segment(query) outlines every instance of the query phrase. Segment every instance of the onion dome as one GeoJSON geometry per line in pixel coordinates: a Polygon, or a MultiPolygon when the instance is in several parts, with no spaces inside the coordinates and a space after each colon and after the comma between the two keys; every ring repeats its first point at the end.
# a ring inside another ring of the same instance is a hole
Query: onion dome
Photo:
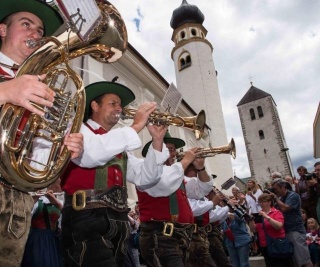
{"type": "Polygon", "coordinates": [[[182,3],[178,8],[174,10],[171,18],[170,25],[174,30],[180,26],[186,23],[197,23],[202,24],[205,18],[203,14],[197,6],[188,4],[186,0],[183,0],[182,3]]]}

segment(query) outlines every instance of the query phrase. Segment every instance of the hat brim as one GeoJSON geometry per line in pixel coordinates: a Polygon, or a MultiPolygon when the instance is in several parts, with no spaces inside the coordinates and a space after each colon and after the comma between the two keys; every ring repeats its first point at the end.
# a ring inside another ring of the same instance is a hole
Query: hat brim
{"type": "MultiPolygon", "coordinates": [[[[171,138],[164,138],[164,142],[165,144],[170,143],[174,144],[176,149],[178,149],[184,146],[185,146],[185,142],[182,139],[170,137],[171,138]]],[[[145,157],[146,157],[146,155],[148,151],[149,147],[152,142],[153,141],[150,141],[143,147],[142,152],[142,156],[145,157]]]]}
{"type": "Polygon", "coordinates": [[[103,81],[101,82],[97,82],[89,85],[85,88],[86,94],[86,105],[84,117],[84,121],[87,121],[89,118],[89,114],[91,102],[98,97],[107,94],[113,94],[118,95],[121,100],[121,106],[124,107],[126,106],[130,103],[135,99],[135,96],[131,90],[125,86],[121,84],[112,82],[103,81]]]}
{"type": "Polygon", "coordinates": [[[2,0],[0,6],[1,6],[0,11],[0,22],[8,16],[14,13],[21,12],[29,12],[35,15],[40,18],[43,23],[44,27],[44,36],[50,36],[63,24],[63,20],[59,13],[56,10],[46,3],[35,0],[2,0]]]}

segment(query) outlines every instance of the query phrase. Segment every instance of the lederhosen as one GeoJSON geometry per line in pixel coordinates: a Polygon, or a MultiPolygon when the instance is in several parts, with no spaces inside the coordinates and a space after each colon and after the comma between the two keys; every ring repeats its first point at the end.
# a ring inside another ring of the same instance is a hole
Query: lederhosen
{"type": "MultiPolygon", "coordinates": [[[[31,211],[34,203],[32,197],[26,192],[21,191],[17,189],[4,179],[0,173],[0,251],[0,266],[6,266],[11,267],[20,266],[23,257],[24,249],[28,236],[31,223],[31,211]]],[[[0,83],[11,79],[9,74],[7,73],[0,67],[0,83]]]]}
{"type": "MultiPolygon", "coordinates": [[[[90,169],[86,169],[79,167],[72,163],[67,167],[81,171],[89,171],[94,173],[94,189],[82,190],[77,190],[71,195],[66,195],[64,207],[62,211],[62,242],[66,266],[96,266],[94,267],[106,266],[117,267],[124,266],[125,258],[127,251],[127,240],[130,234],[128,219],[127,194],[126,183],[127,156],[124,152],[121,156],[116,157],[103,166],[90,169]],[[122,185],[115,185],[108,188],[108,178],[110,169],[117,167],[122,171],[122,185]]],[[[67,178],[69,174],[67,169],[65,175],[67,178]]]]}
{"type": "Polygon", "coordinates": [[[195,221],[198,227],[199,231],[205,232],[207,236],[207,239],[209,243],[209,252],[216,266],[221,267],[232,267],[232,265],[229,260],[224,250],[222,242],[223,242],[222,237],[219,226],[219,221],[215,222],[209,222],[209,211],[204,214],[200,216],[195,217],[195,221]]]}
{"type": "Polygon", "coordinates": [[[191,245],[192,236],[197,227],[193,222],[192,212],[185,194],[185,187],[183,182],[178,190],[169,197],[162,197],[154,198],[150,196],[145,192],[137,191],[138,193],[141,226],[140,239],[140,248],[142,257],[145,259],[148,265],[158,267],[166,266],[170,267],[173,266],[177,267],[188,266],[189,249],[191,245]],[[149,218],[150,215],[146,216],[145,213],[154,213],[154,219],[149,218]],[[184,212],[190,215],[190,219],[187,218],[186,214],[183,214],[184,212]],[[148,212],[145,211],[147,205],[148,212]],[[184,216],[184,220],[180,218],[184,216]],[[184,204],[180,206],[182,202],[184,204]]]}

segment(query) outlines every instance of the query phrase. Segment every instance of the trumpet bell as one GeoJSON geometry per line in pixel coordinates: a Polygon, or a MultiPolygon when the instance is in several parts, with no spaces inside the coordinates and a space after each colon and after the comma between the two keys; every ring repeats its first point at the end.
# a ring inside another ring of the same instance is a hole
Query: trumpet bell
{"type": "Polygon", "coordinates": [[[218,154],[230,154],[233,158],[234,160],[236,157],[236,148],[235,143],[233,137],[228,145],[212,148],[203,149],[203,150],[201,154],[202,156],[202,153],[204,157],[208,157],[217,155],[218,154]]]}

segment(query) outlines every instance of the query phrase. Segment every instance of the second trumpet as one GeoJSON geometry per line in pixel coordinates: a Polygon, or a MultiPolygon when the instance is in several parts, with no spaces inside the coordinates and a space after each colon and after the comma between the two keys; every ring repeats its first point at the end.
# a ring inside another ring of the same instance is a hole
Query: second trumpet
{"type": "MultiPolygon", "coordinates": [[[[199,153],[198,157],[201,158],[208,157],[212,157],[218,154],[230,154],[235,160],[236,156],[236,149],[234,139],[232,138],[229,144],[224,146],[216,147],[203,148],[199,149],[198,153],[199,153]]],[[[184,156],[185,152],[182,151],[177,153],[177,159],[182,159],[184,156]]]]}

